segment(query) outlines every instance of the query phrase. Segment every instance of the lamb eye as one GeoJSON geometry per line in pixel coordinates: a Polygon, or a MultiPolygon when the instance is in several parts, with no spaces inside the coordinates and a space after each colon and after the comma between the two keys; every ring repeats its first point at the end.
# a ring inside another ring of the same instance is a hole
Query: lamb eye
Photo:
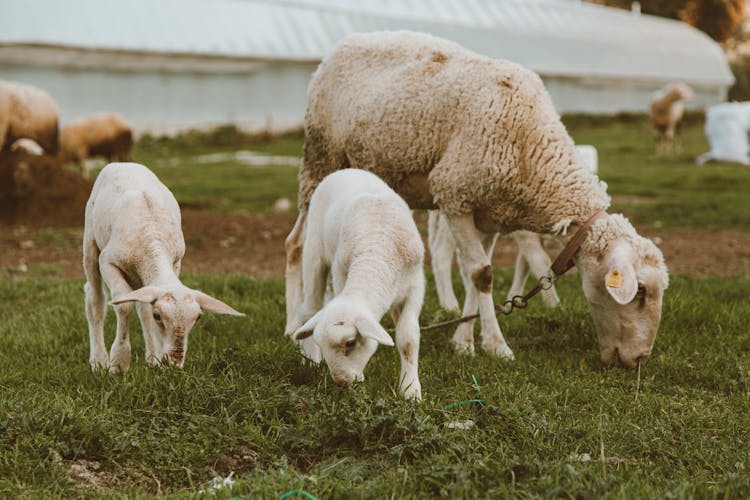
{"type": "Polygon", "coordinates": [[[345,346],[347,349],[351,349],[355,347],[356,345],[356,339],[352,339],[345,342],[345,346]]]}
{"type": "Polygon", "coordinates": [[[155,311],[153,313],[153,317],[155,321],[161,321],[161,316],[159,312],[155,311]]]}

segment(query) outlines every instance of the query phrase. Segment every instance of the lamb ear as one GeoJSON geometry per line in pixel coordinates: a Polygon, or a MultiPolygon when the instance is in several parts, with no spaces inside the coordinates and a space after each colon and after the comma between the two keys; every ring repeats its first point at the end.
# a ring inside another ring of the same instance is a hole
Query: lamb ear
{"type": "Polygon", "coordinates": [[[608,292],[616,302],[623,305],[632,301],[637,293],[638,287],[637,277],[632,264],[626,252],[619,251],[615,251],[612,256],[609,267],[604,279],[606,288],[608,292]]]}
{"type": "Polygon", "coordinates": [[[111,305],[117,305],[122,303],[135,301],[147,303],[151,303],[158,299],[162,292],[162,291],[159,287],[151,286],[146,286],[123,295],[113,298],[110,302],[111,305]]]}
{"type": "Polygon", "coordinates": [[[322,310],[315,314],[292,334],[292,338],[297,341],[302,340],[311,336],[320,319],[322,310]]]}
{"type": "Polygon", "coordinates": [[[194,292],[196,297],[196,301],[200,306],[203,311],[211,312],[221,314],[244,317],[245,314],[237,311],[225,303],[202,292],[196,290],[194,292]]]}
{"type": "Polygon", "coordinates": [[[354,325],[357,330],[362,336],[372,338],[380,344],[388,346],[394,346],[393,339],[381,325],[368,317],[361,317],[355,321],[354,325]]]}

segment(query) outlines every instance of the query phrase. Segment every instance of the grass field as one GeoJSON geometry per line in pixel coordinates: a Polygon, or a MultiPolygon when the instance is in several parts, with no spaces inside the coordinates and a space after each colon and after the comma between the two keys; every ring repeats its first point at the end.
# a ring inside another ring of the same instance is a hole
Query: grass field
{"type": "MultiPolygon", "coordinates": [[[[293,345],[281,336],[284,322],[283,282],[246,276],[186,275],[185,283],[217,296],[248,314],[246,319],[205,315],[192,334],[185,370],[150,369],[145,366],[140,328],[132,318],[133,367],[124,377],[90,373],[88,366],[88,342],[81,280],[51,278],[38,274],[23,278],[0,277],[0,494],[5,497],[153,497],[276,498],[300,488],[319,498],[493,498],[516,497],[610,498],[750,498],[750,303],[750,276],[702,279],[674,275],[665,296],[664,316],[653,355],[641,373],[601,367],[592,324],[577,276],[567,276],[557,283],[564,307],[549,311],[540,301],[500,322],[518,359],[509,363],[481,355],[462,358],[449,350],[450,330],[423,335],[419,364],[424,400],[420,405],[404,401],[397,392],[398,356],[394,348],[380,348],[366,369],[367,380],[351,391],[334,386],[325,367],[302,366],[293,345]],[[210,489],[212,478],[233,473],[234,488],[210,489]],[[473,420],[471,429],[450,428],[445,424],[473,420]],[[475,399],[484,400],[445,409],[449,405],[475,399]]],[[[750,170],[731,165],[693,166],[690,157],[706,150],[699,123],[686,128],[685,153],[677,159],[655,156],[644,120],[617,122],[578,118],[567,123],[576,141],[598,146],[601,174],[623,209],[640,225],[750,229],[747,201],[750,170]]],[[[192,161],[200,155],[239,148],[285,155],[300,155],[300,137],[287,137],[267,145],[212,145],[154,141],[139,148],[137,159],[153,166],[181,200],[212,210],[265,210],[276,197],[294,197],[296,170],[290,167],[248,167],[232,161],[207,165],[192,161]]],[[[425,325],[444,318],[430,281],[422,316],[425,325]]],[[[510,269],[497,270],[495,286],[500,297],[510,284],[510,269]]],[[[114,318],[110,311],[106,328],[108,343],[114,334],[114,318]]]]}

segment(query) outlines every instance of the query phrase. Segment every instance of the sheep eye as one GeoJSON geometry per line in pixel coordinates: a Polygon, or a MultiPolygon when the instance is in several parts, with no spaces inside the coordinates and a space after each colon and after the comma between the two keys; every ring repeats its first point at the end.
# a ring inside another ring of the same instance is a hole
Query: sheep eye
{"type": "Polygon", "coordinates": [[[155,311],[153,313],[153,317],[157,322],[160,321],[161,321],[161,316],[159,312],[155,311]]]}
{"type": "Polygon", "coordinates": [[[351,349],[355,347],[356,345],[356,339],[352,339],[345,342],[345,348],[347,349],[351,349]]]}

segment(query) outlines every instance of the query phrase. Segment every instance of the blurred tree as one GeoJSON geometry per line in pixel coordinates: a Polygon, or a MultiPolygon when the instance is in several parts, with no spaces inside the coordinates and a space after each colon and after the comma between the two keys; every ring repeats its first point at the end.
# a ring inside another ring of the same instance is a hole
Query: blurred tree
{"type": "MultiPolygon", "coordinates": [[[[746,0],[640,0],[641,12],[648,14],[680,20],[705,32],[715,40],[723,43],[729,41],[735,33],[744,17],[746,9],[746,0]]],[[[627,9],[631,8],[632,0],[586,0],[592,3],[627,9]]]]}

